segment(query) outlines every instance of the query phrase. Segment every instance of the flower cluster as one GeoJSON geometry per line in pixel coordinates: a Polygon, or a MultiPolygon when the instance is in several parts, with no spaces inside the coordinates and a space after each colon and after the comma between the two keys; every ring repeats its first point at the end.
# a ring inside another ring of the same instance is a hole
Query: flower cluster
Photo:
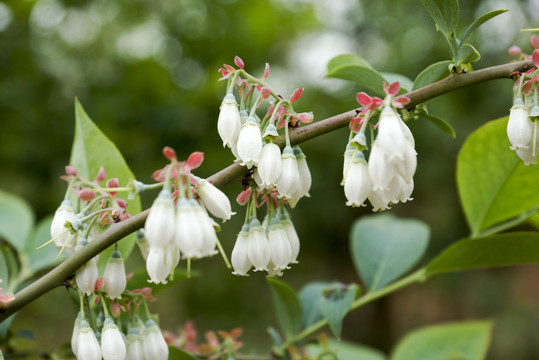
{"type": "Polygon", "coordinates": [[[270,75],[268,63],[261,78],[256,78],[245,71],[243,61],[237,56],[234,61],[237,68],[227,65],[219,70],[228,81],[227,92],[222,103],[217,126],[223,145],[229,147],[240,165],[245,166],[250,170],[248,183],[238,198],[239,204],[247,204],[247,209],[245,222],[239,234],[232,252],[232,264],[235,274],[245,276],[252,267],[256,271],[266,270],[269,276],[281,276],[283,270],[289,268],[289,264],[296,263],[299,250],[299,239],[284,204],[289,204],[293,209],[303,196],[309,196],[312,179],[305,155],[298,145],[292,147],[288,128],[298,127],[303,123],[313,122],[313,113],[296,113],[291,105],[301,97],[304,89],[296,89],[288,100],[277,94],[264,80],[270,75]],[[261,224],[257,217],[257,197],[267,204],[267,212],[265,220],[261,224]],[[262,119],[255,113],[265,99],[270,99],[268,109],[262,119]],[[280,129],[284,129],[284,147],[282,151],[278,141],[280,129]],[[240,101],[239,105],[233,92],[236,88],[240,101]]]}
{"type": "MultiPolygon", "coordinates": [[[[65,197],[60,206],[56,211],[50,228],[51,240],[44,244],[40,248],[52,242],[60,249],[60,254],[65,250],[70,256],[81,250],[99,236],[104,228],[115,222],[121,221],[130,217],[126,209],[128,204],[125,200],[118,197],[119,183],[117,177],[106,180],[106,170],[101,166],[95,179],[91,181],[78,174],[75,168],[66,165],[66,175],[61,177],[69,183],[65,197]],[[99,184],[105,181],[105,189],[99,184]],[[72,207],[74,202],[78,207],[72,207]]],[[[105,289],[109,298],[118,298],[125,289],[125,266],[118,246],[109,260],[104,273],[105,289]]],[[[75,281],[78,288],[84,293],[88,295],[92,294],[99,276],[97,255],[76,271],[75,281]]]]}
{"type": "Polygon", "coordinates": [[[238,203],[248,205],[244,224],[238,236],[231,256],[231,260],[235,275],[248,276],[248,272],[252,268],[256,271],[267,271],[269,276],[281,276],[283,270],[288,269],[290,264],[296,263],[300,248],[299,238],[282,200],[277,200],[278,191],[268,192],[262,189],[258,194],[261,198],[260,206],[266,204],[267,212],[262,224],[257,217],[257,193],[256,186],[251,185],[238,196],[238,203]]]}
{"type": "Polygon", "coordinates": [[[514,88],[514,100],[510,112],[507,128],[507,132],[508,138],[511,144],[510,149],[515,151],[519,158],[523,160],[525,165],[536,164],[539,145],[539,130],[537,124],[539,117],[538,84],[539,77],[539,37],[535,34],[530,41],[535,50],[531,56],[523,54],[520,48],[511,47],[510,54],[521,56],[525,58],[531,58],[535,66],[518,78],[514,88]]]}
{"type": "Polygon", "coordinates": [[[197,152],[190,155],[187,161],[183,162],[177,161],[175,151],[166,146],[162,153],[170,160],[170,164],[154,173],[154,179],[164,182],[164,187],[152,205],[144,227],[146,239],[148,243],[146,265],[150,281],[156,283],[167,283],[167,279],[173,272],[182,257],[188,260],[188,265],[192,259],[210,256],[217,253],[216,247],[218,243],[216,232],[217,223],[208,215],[208,211],[213,215],[226,221],[234,214],[231,210],[231,205],[226,195],[209,182],[194,175],[190,172],[200,166],[203,160],[203,153],[197,152]]]}
{"type": "Polygon", "coordinates": [[[264,81],[269,75],[269,67],[267,63],[264,73],[260,79],[254,77],[245,71],[243,61],[236,56],[235,61],[237,69],[229,65],[219,70],[223,75],[223,79],[228,79],[227,93],[222,101],[217,127],[224,146],[229,146],[237,162],[253,171],[253,176],[260,189],[277,190],[279,198],[284,199],[294,208],[300,198],[308,195],[311,185],[311,177],[304,154],[298,146],[292,147],[290,142],[289,127],[299,127],[301,123],[309,123],[313,121],[313,113],[296,113],[291,104],[298,100],[303,93],[303,89],[296,89],[288,101],[278,94],[264,81]],[[262,100],[273,98],[264,117],[261,120],[255,112],[261,106],[262,100]],[[275,142],[279,137],[278,130],[284,128],[286,146],[281,153],[281,147],[275,142]],[[240,100],[239,105],[232,91],[237,87],[240,100]]]}
{"type": "Polygon", "coordinates": [[[95,316],[96,311],[85,311],[85,299],[81,292],[81,309],[75,321],[71,341],[72,350],[78,360],[164,360],[168,359],[168,347],[164,337],[149,311],[145,301],[156,300],[151,295],[151,288],[134,290],[126,294],[127,300],[122,301],[126,306],[114,301],[110,302],[110,313],[103,296],[97,297],[92,303],[88,297],[86,306],[92,307],[100,302],[102,303],[102,310],[95,316]],[[142,303],[145,310],[147,321],[143,322],[137,314],[142,303]],[[125,311],[126,307],[129,309],[129,315],[125,311]],[[125,328],[120,324],[126,324],[125,328]]]}
{"type": "Polygon", "coordinates": [[[410,200],[414,185],[413,178],[417,164],[414,137],[395,109],[401,109],[411,100],[403,96],[396,97],[401,88],[397,81],[388,87],[384,83],[384,89],[387,95],[385,100],[375,97],[371,97],[364,93],[359,93],[356,98],[362,107],[350,124],[351,134],[344,155],[343,178],[342,182],[348,206],[365,206],[365,201],[369,199],[374,211],[389,209],[389,205],[410,200]],[[368,148],[366,130],[371,120],[378,116],[378,123],[372,127],[377,129],[376,137],[372,136],[368,163],[363,152],[368,148]]]}

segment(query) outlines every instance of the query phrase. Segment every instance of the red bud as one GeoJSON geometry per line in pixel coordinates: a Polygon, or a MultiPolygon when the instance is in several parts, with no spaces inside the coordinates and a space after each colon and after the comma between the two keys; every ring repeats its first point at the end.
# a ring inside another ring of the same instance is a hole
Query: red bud
{"type": "Polygon", "coordinates": [[[81,200],[86,201],[90,201],[95,197],[96,193],[93,191],[87,189],[83,189],[79,191],[78,195],[81,200]]]}
{"type": "Polygon", "coordinates": [[[176,154],[173,148],[169,147],[170,146],[165,146],[162,151],[163,155],[170,161],[176,161],[176,154]]]}
{"type": "Polygon", "coordinates": [[[530,43],[533,49],[539,49],[539,36],[537,34],[533,34],[530,39],[530,43]]]}
{"type": "Polygon", "coordinates": [[[202,152],[193,152],[189,157],[186,162],[186,166],[189,171],[198,168],[202,163],[204,159],[204,153],[202,152]]]}
{"type": "Polygon", "coordinates": [[[266,63],[265,66],[264,75],[263,73],[262,79],[264,79],[268,77],[270,73],[270,67],[269,63],[266,63]]]}
{"type": "Polygon", "coordinates": [[[511,46],[508,50],[509,55],[514,56],[520,56],[522,53],[522,51],[520,47],[515,45],[513,46],[511,46]]]}
{"type": "Polygon", "coordinates": [[[65,165],[65,170],[67,175],[77,176],[77,173],[75,168],[69,165],[67,165],[66,167],[65,165]]]}
{"type": "Polygon", "coordinates": [[[99,182],[104,180],[106,176],[105,168],[104,167],[100,167],[96,180],[97,181],[99,182]]]}
{"type": "Polygon", "coordinates": [[[235,55],[234,62],[239,68],[243,69],[245,65],[243,61],[240,57],[236,56],[235,55]]]}
{"type": "Polygon", "coordinates": [[[291,94],[290,102],[294,102],[298,100],[301,96],[303,92],[304,88],[297,88],[299,89],[295,89],[292,95],[291,94]]]}
{"type": "Polygon", "coordinates": [[[263,87],[261,90],[261,94],[263,99],[267,99],[271,94],[271,89],[267,87],[263,87]]]}
{"type": "Polygon", "coordinates": [[[535,49],[532,55],[532,61],[535,66],[539,68],[539,49],[535,49]]]}

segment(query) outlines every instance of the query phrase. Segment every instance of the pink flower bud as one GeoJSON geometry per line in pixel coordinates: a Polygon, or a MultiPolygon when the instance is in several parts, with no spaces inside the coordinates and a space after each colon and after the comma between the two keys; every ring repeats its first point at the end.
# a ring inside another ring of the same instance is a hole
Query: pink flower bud
{"type": "Polygon", "coordinates": [[[245,65],[243,61],[240,57],[236,56],[235,55],[234,62],[239,68],[243,69],[245,65]]]}
{"type": "Polygon", "coordinates": [[[238,203],[238,204],[243,205],[247,204],[252,193],[252,192],[251,188],[248,188],[240,193],[237,197],[236,200],[238,203]]]}
{"type": "Polygon", "coordinates": [[[170,161],[175,161],[176,159],[176,155],[175,150],[168,146],[165,146],[162,151],[164,156],[170,161]]]}
{"type": "Polygon", "coordinates": [[[193,152],[189,157],[187,160],[186,165],[189,171],[193,170],[197,168],[201,165],[204,160],[204,153],[202,152],[193,152]]]}
{"type": "Polygon", "coordinates": [[[90,201],[94,198],[96,194],[95,192],[88,189],[81,189],[78,194],[80,199],[84,201],[90,201]]]}
{"type": "Polygon", "coordinates": [[[65,170],[67,175],[76,176],[77,176],[77,173],[75,168],[69,165],[67,165],[66,167],[65,165],[65,170]]]}
{"type": "Polygon", "coordinates": [[[270,71],[270,67],[269,63],[266,63],[265,66],[264,75],[263,73],[262,79],[264,79],[268,77],[269,77],[270,71]]]}
{"type": "Polygon", "coordinates": [[[532,55],[532,61],[535,66],[539,68],[539,49],[535,49],[532,55]]]}
{"type": "Polygon", "coordinates": [[[104,167],[100,167],[96,180],[96,181],[100,182],[104,180],[105,180],[106,174],[105,169],[104,167]]]}
{"type": "Polygon", "coordinates": [[[533,49],[539,49],[539,36],[537,34],[533,34],[530,39],[530,43],[533,49]]]}
{"type": "Polygon", "coordinates": [[[520,47],[515,45],[513,46],[511,46],[508,50],[509,55],[514,56],[520,56],[522,53],[522,51],[520,47]]]}
{"type": "Polygon", "coordinates": [[[292,95],[291,94],[290,102],[294,102],[298,100],[301,96],[303,92],[304,88],[297,88],[299,89],[295,89],[292,95]]]}
{"type": "Polygon", "coordinates": [[[261,90],[261,94],[263,99],[267,99],[271,94],[271,89],[267,87],[263,87],[261,90]]]}
{"type": "MultiPolygon", "coordinates": [[[[114,188],[119,187],[119,183],[118,178],[112,178],[108,180],[107,179],[106,186],[108,188],[114,188]]],[[[116,192],[110,192],[111,195],[114,196],[116,195],[116,192]]]]}

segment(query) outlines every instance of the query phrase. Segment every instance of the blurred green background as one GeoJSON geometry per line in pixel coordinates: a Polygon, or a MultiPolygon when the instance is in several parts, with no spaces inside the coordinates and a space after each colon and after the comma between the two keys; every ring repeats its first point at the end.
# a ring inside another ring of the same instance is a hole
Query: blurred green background
{"type": "MultiPolygon", "coordinates": [[[[305,94],[295,105],[296,111],[314,111],[315,121],[355,108],[356,85],[324,77],[327,62],[337,54],[354,53],[363,56],[379,71],[399,72],[413,79],[428,64],[449,58],[447,44],[418,0],[250,0],[38,0],[0,1],[0,188],[20,195],[32,204],[39,219],[56,211],[65,191],[65,183],[58,179],[68,161],[74,129],[74,97],[78,97],[93,121],[115,142],[140,182],[150,182],[152,172],[166,164],[160,150],[166,145],[174,147],[181,159],[193,151],[205,151],[205,162],[195,174],[206,177],[231,163],[233,156],[223,148],[215,127],[219,108],[225,89],[217,69],[238,55],[245,61],[248,72],[261,75],[266,61],[271,64],[270,84],[285,95],[302,86],[305,94]]],[[[386,352],[407,332],[419,326],[438,322],[471,319],[494,319],[496,323],[489,359],[539,359],[537,336],[539,321],[537,267],[521,267],[444,276],[402,291],[351,314],[344,322],[343,338],[376,347],[386,352]]],[[[424,120],[411,124],[419,154],[413,202],[394,206],[396,216],[420,218],[432,227],[432,240],[425,260],[468,233],[459,204],[454,175],[456,154],[467,135],[486,121],[506,115],[512,101],[510,80],[498,80],[454,92],[429,103],[430,112],[450,121],[458,135],[454,140],[424,120]]],[[[302,242],[299,264],[285,272],[283,279],[297,289],[312,280],[358,282],[348,251],[348,232],[354,220],[371,210],[346,207],[341,181],[342,156],[349,131],[343,129],[303,144],[313,176],[312,197],[301,200],[292,215],[302,242]]],[[[265,328],[275,325],[269,290],[262,273],[239,279],[227,272],[219,256],[194,263],[200,277],[182,281],[164,291],[152,309],[160,315],[162,329],[176,331],[186,320],[193,320],[199,332],[244,327],[244,352],[267,351],[271,344],[265,328]]],[[[476,69],[509,61],[506,49],[516,43],[529,53],[529,33],[520,33],[521,28],[536,26],[539,21],[538,1],[466,1],[460,3],[462,29],[486,11],[504,8],[512,10],[484,25],[470,40],[483,55],[476,69]]],[[[63,289],[56,289],[21,311],[13,325],[15,331],[29,329],[34,339],[21,342],[22,347],[50,352],[69,341],[77,309],[63,289]]],[[[224,225],[219,239],[230,254],[243,218],[243,208],[233,203],[238,215],[224,225]]],[[[232,200],[242,189],[238,183],[223,188],[232,200]]],[[[134,252],[129,262],[132,269],[142,264],[139,254],[134,252]]],[[[144,209],[152,203],[155,192],[142,196],[144,209]]]]}

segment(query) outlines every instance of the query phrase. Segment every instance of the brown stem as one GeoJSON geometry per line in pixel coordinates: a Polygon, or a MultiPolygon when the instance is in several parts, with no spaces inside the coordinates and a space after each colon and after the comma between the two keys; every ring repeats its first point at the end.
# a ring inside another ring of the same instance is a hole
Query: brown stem
{"type": "MultiPolygon", "coordinates": [[[[39,297],[58,286],[61,286],[68,277],[74,274],[76,270],[90,259],[124,237],[143,227],[149,210],[146,210],[120,223],[114,224],[97,239],[83,248],[81,251],[67,259],[41,278],[15,294],[15,300],[6,304],[0,311],[0,322],[15,312],[39,297]]],[[[487,68],[464,74],[453,74],[448,77],[430,85],[406,94],[412,100],[407,106],[408,110],[418,104],[451,91],[482,82],[502,78],[509,78],[516,72],[524,72],[533,66],[532,61],[521,61],[487,68]]],[[[292,144],[298,144],[340,128],[347,126],[349,122],[356,114],[355,109],[300,128],[291,130],[290,137],[292,144]]],[[[247,173],[245,168],[237,164],[233,164],[212,175],[208,180],[212,181],[215,186],[220,187],[240,179],[247,173]]]]}

